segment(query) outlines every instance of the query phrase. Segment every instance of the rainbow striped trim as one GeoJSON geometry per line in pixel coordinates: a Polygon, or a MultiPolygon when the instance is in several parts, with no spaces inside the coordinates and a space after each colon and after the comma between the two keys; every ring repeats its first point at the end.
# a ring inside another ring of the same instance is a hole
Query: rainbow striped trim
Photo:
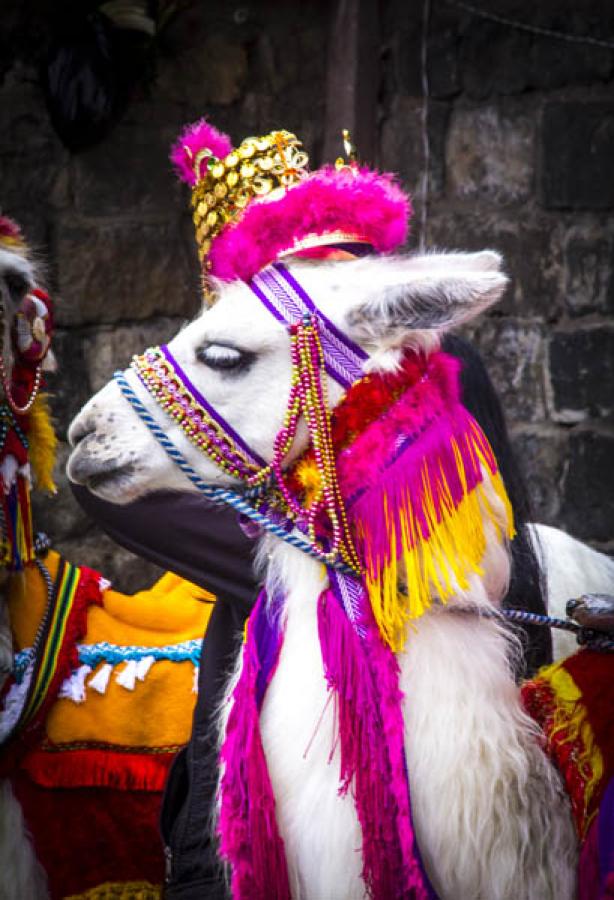
{"type": "Polygon", "coordinates": [[[51,684],[57,671],[58,663],[65,642],[67,626],[78,590],[80,579],[80,569],[65,560],[61,560],[55,582],[49,610],[49,618],[41,644],[27,697],[22,711],[13,732],[18,732],[28,726],[35,718],[46,698],[51,684]]]}

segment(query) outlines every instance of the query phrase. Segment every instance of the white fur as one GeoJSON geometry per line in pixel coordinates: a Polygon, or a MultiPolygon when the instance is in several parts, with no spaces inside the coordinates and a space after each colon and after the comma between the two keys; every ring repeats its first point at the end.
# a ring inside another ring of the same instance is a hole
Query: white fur
{"type": "MultiPolygon", "coordinates": [[[[574,892],[575,840],[569,809],[557,776],[539,747],[537,729],[522,711],[508,661],[517,643],[498,623],[479,618],[479,609],[496,605],[506,591],[510,562],[499,531],[489,524],[482,573],[471,577],[468,589],[457,591],[447,610],[434,606],[409,633],[400,661],[406,743],[416,827],[431,876],[445,900],[571,900],[574,892]],[[458,604],[475,608],[471,614],[452,611],[458,604]]],[[[275,793],[279,829],[285,845],[293,897],[303,900],[356,900],[365,896],[361,880],[360,829],[351,797],[338,797],[339,749],[334,747],[333,707],[326,690],[317,630],[317,598],[325,583],[322,566],[268,537],[259,553],[267,562],[267,584],[281,586],[287,598],[284,612],[286,635],[277,670],[266,695],[261,716],[262,739],[275,793]]],[[[304,287],[324,313],[368,350],[375,368],[394,368],[398,361],[397,346],[415,345],[430,353],[444,327],[472,316],[498,297],[506,285],[496,253],[362,260],[350,263],[293,264],[304,287]]],[[[256,301],[245,284],[219,285],[220,300],[174,339],[170,349],[207,399],[259,454],[268,459],[286,410],[290,379],[289,338],[284,328],[256,301]],[[235,377],[211,369],[198,360],[197,350],[206,344],[230,344],[255,355],[248,377],[235,377]]],[[[114,386],[110,385],[93,398],[71,426],[69,476],[116,503],[160,487],[188,487],[114,386]],[[98,438],[113,437],[106,449],[98,438]]],[[[212,483],[229,483],[229,479],[183,437],[130,374],[131,381],[145,405],[202,476],[212,483]]],[[[503,526],[504,508],[487,486],[487,501],[503,526]]],[[[300,453],[307,442],[304,430],[296,440],[290,456],[300,453]]],[[[340,388],[330,382],[331,404],[337,403],[340,388]]]]}
{"type": "Polygon", "coordinates": [[[0,785],[0,900],[45,900],[49,897],[45,874],[35,855],[23,817],[21,807],[14,795],[9,780],[4,780],[0,785]]]}
{"type": "MultiPolygon", "coordinates": [[[[614,595],[614,560],[608,556],[595,550],[556,528],[540,524],[531,524],[529,528],[540,566],[546,578],[547,606],[549,614],[561,618],[565,618],[567,601],[589,593],[601,593],[614,595]]],[[[577,650],[578,646],[574,634],[554,628],[552,632],[554,659],[561,659],[577,650]]]]}

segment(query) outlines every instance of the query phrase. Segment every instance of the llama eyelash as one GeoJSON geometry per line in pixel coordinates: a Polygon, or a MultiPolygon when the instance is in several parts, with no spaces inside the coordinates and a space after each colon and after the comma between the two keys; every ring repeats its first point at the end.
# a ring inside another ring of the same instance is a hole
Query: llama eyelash
{"type": "Polygon", "coordinates": [[[238,373],[247,371],[251,366],[255,358],[255,354],[240,350],[234,346],[215,343],[211,343],[202,347],[197,350],[196,355],[197,360],[205,365],[209,368],[216,371],[238,373]]]}

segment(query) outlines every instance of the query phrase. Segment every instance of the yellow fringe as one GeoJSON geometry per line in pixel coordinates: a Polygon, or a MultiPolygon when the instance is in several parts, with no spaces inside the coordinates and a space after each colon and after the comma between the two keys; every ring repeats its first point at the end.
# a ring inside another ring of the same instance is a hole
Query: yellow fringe
{"type": "Polygon", "coordinates": [[[538,677],[550,684],[556,699],[550,742],[559,735],[564,736],[565,743],[573,743],[579,752],[574,757],[574,763],[584,781],[583,833],[585,834],[590,822],[587,815],[595,789],[601,784],[604,771],[604,761],[600,750],[595,741],[593,731],[587,716],[587,711],[582,699],[582,694],[572,677],[561,662],[540,670],[538,677]]]}
{"type": "Polygon", "coordinates": [[[41,490],[54,494],[57,490],[53,478],[53,473],[56,457],[58,441],[51,420],[48,396],[39,394],[36,399],[30,411],[28,436],[29,444],[29,458],[37,487],[41,490]]]}
{"type": "Polygon", "coordinates": [[[322,480],[315,459],[306,458],[300,461],[297,466],[295,473],[298,481],[305,492],[305,504],[308,509],[313,503],[320,498],[322,491],[322,480]]]}
{"type": "MultiPolygon", "coordinates": [[[[468,576],[472,573],[482,574],[481,562],[486,549],[485,521],[492,522],[500,539],[514,537],[512,509],[500,474],[490,475],[491,485],[506,509],[507,525],[504,534],[482,483],[468,493],[462,458],[457,446],[452,444],[465,494],[459,505],[455,507],[441,468],[441,480],[444,486],[444,495],[438,515],[425,463],[422,470],[423,510],[428,523],[429,537],[423,537],[409,494],[405,496],[401,510],[389,510],[388,499],[384,496],[384,512],[390,541],[388,559],[376,572],[368,567],[366,583],[373,612],[383,638],[395,652],[401,650],[405,643],[407,621],[419,618],[431,605],[433,595],[444,603],[459,588],[465,591],[468,587],[468,576]],[[400,547],[397,547],[395,520],[399,522],[400,547]],[[402,580],[407,586],[405,591],[398,590],[402,580]]],[[[479,448],[474,446],[476,454],[487,470],[486,462],[479,448]]]]}
{"type": "Polygon", "coordinates": [[[64,900],[159,900],[162,896],[162,887],[143,881],[138,882],[108,882],[89,889],[82,893],[67,896],[64,900]]]}

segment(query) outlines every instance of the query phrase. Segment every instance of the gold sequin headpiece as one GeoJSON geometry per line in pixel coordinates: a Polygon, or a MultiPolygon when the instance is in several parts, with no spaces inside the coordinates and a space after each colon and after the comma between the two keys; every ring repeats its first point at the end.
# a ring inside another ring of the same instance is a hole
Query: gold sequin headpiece
{"type": "Polygon", "coordinates": [[[194,186],[192,195],[193,217],[201,260],[208,255],[213,240],[227,223],[235,219],[253,198],[275,198],[304,178],[307,173],[308,155],[301,149],[302,144],[294,134],[286,131],[275,131],[266,136],[246,138],[240,146],[221,159],[215,160],[211,158],[205,174],[194,186]]]}
{"type": "Polygon", "coordinates": [[[350,163],[338,160],[335,167],[329,166],[313,172],[308,169],[309,159],[297,135],[285,130],[277,130],[263,136],[246,138],[234,150],[229,138],[203,120],[184,130],[172,151],[171,158],[181,177],[191,185],[193,216],[200,259],[205,273],[227,280],[240,279],[247,281],[268,264],[289,253],[322,252],[322,247],[353,244],[369,245],[377,252],[389,252],[405,240],[410,200],[389,176],[358,167],[346,132],[344,136],[350,163]]]}

